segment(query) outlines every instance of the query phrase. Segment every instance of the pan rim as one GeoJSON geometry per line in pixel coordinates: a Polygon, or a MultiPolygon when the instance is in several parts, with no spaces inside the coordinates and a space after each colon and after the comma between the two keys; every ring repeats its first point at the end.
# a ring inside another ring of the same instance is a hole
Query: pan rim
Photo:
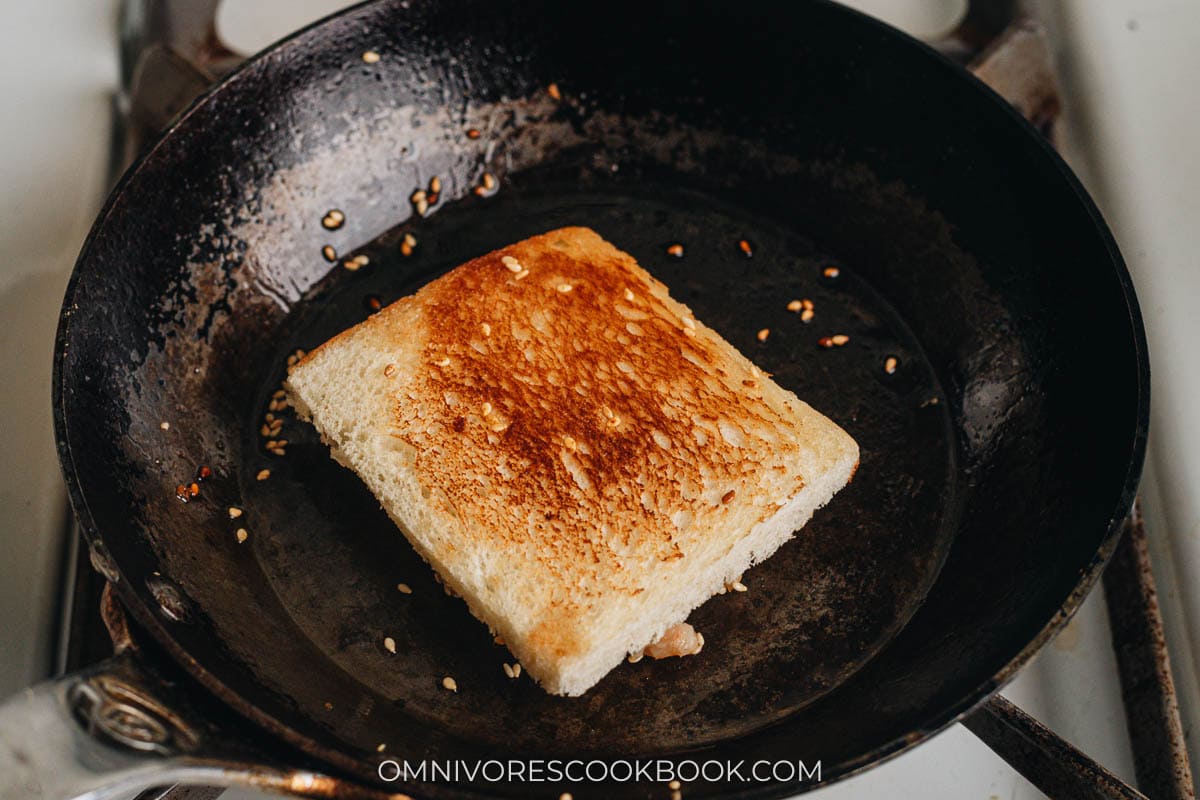
{"type": "MultiPolygon", "coordinates": [[[[930,46],[874,18],[829,0],[815,0],[815,4],[855,20],[855,25],[868,26],[878,34],[900,40],[931,70],[954,72],[966,92],[975,92],[982,105],[992,106],[1011,123],[1024,127],[1031,154],[1041,159],[1068,188],[1098,234],[1126,308],[1133,344],[1136,387],[1136,413],[1126,472],[1098,550],[1082,570],[1078,582],[1037,634],[999,669],[960,700],[931,711],[923,724],[857,757],[836,765],[836,773],[819,783],[823,786],[851,777],[899,755],[971,714],[998,692],[1066,625],[1094,586],[1117,545],[1123,521],[1134,501],[1144,464],[1150,421],[1150,362],[1144,324],[1131,275],[1103,215],[1074,172],[1044,137],[999,94],[930,46]]],[[[87,271],[94,240],[105,226],[128,185],[161,153],[166,143],[187,121],[234,85],[260,73],[277,54],[335,20],[348,20],[394,0],[365,0],[301,28],[253,56],[198,97],[167,126],[153,145],[132,162],[112,189],[82,245],[66,289],[56,332],[52,382],[52,401],[57,453],[64,475],[69,501],[90,546],[103,542],[80,481],[68,435],[65,355],[81,278],[87,271]]],[[[219,700],[266,733],[350,775],[358,776],[363,762],[323,744],[260,709],[193,657],[137,592],[118,564],[115,586],[124,605],[179,666],[219,700]]],[[[728,795],[732,797],[772,797],[794,792],[796,787],[767,783],[728,795]]]]}

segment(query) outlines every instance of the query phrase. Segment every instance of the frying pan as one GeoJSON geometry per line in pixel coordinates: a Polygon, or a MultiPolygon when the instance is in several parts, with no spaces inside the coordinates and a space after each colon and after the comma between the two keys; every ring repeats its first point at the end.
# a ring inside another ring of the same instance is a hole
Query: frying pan
{"type": "MultiPolygon", "coordinates": [[[[662,797],[662,784],[380,780],[383,760],[535,758],[820,761],[823,781],[836,780],[916,744],[984,702],[1068,620],[1112,551],[1141,469],[1148,419],[1148,365],[1143,330],[1129,277],[1100,215],[1062,161],[1000,97],[930,50],[885,26],[827,2],[496,3],[370,2],[301,32],[253,60],[192,106],[121,180],[87,239],[65,298],[55,357],[54,405],[59,449],[73,504],[94,558],[140,633],[141,650],[8,705],[0,755],[20,796],[157,783],[254,781],[271,788],[319,796],[404,792],[423,797],[662,797]],[[363,487],[287,409],[269,410],[289,359],[472,256],[563,224],[587,224],[633,255],[703,319],[782,383],[847,429],[863,447],[858,477],[789,544],[745,577],[749,592],[714,598],[691,616],[709,643],[698,657],[622,665],[582,698],[555,698],[501,670],[508,653],[441,588],[363,487]],[[409,200],[436,175],[443,188],[423,216],[409,200]],[[281,419],[282,456],[264,448],[266,412],[281,419]],[[812,298],[816,317],[806,324],[785,307],[792,298],[812,298]],[[55,745],[91,754],[68,765],[41,752],[55,745]],[[846,347],[821,348],[819,338],[844,332],[846,347]],[[321,223],[334,208],[345,214],[336,230],[321,223]],[[342,259],[362,254],[367,265],[347,270],[342,259]],[[418,240],[411,256],[400,252],[405,233],[418,240]],[[686,244],[682,260],[664,253],[673,242],[686,244]],[[103,744],[82,746],[85,727],[103,744]]],[[[785,778],[695,781],[688,797],[777,797],[814,787],[785,778]]]]}

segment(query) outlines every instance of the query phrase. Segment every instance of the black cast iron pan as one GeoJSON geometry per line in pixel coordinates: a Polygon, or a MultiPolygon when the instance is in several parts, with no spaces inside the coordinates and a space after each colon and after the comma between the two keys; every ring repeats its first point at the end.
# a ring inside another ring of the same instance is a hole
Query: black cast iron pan
{"type": "MultiPolygon", "coordinates": [[[[223,725],[282,744],[293,764],[316,765],[336,781],[276,780],[284,789],[330,794],[368,786],[426,796],[659,797],[658,784],[541,785],[470,782],[381,783],[381,760],[525,758],[805,759],[831,781],[917,743],[986,699],[1070,617],[1111,551],[1141,468],[1148,412],[1146,344],[1128,276],[1099,214],[1059,158],[1001,99],[937,55],[890,29],[829,3],[501,3],[450,1],[367,4],[306,30],[251,62],[186,112],[117,187],[84,247],[65,301],[56,353],[55,408],[59,446],[75,509],[95,556],[139,627],[236,720],[223,725]],[[709,643],[699,657],[620,666],[582,699],[555,698],[501,670],[508,655],[433,578],[354,476],[333,463],[311,429],[270,404],[292,352],[313,346],[469,257],[563,224],[587,224],[635,257],[740,350],[854,435],[863,449],[858,477],[794,541],[745,577],[749,592],[715,598],[691,617],[709,643]],[[422,218],[409,198],[437,175],[442,192],[422,218]],[[176,495],[205,467],[212,472],[186,504],[176,495]],[[798,297],[815,301],[809,324],[785,306],[798,297]],[[845,347],[821,348],[819,338],[847,333],[845,347]],[[341,228],[321,224],[331,208],[345,213],[341,228]],[[282,420],[281,430],[261,435],[267,412],[282,420]],[[360,253],[370,262],[352,272],[340,260],[360,253]],[[399,246],[406,232],[418,240],[410,257],[399,246]],[[682,260],[665,254],[672,242],[686,245],[682,260]],[[263,446],[284,439],[283,456],[263,446]]],[[[149,738],[170,758],[211,765],[226,736],[176,717],[164,734],[116,725],[116,735],[149,738]]],[[[126,689],[94,681],[66,692],[71,709],[119,706],[118,722],[139,709],[126,689]]],[[[777,797],[811,786],[771,780],[753,783],[695,782],[687,796],[777,797]]]]}

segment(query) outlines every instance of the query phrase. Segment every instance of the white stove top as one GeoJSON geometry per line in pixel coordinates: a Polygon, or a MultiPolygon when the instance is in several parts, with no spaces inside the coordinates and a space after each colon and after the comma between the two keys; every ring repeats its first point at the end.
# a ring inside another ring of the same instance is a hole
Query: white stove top
{"type": "MultiPolygon", "coordinates": [[[[1066,107],[1060,130],[1065,154],[1093,193],[1115,232],[1135,279],[1148,327],[1154,374],[1153,442],[1143,500],[1186,730],[1200,722],[1200,695],[1195,667],[1200,651],[1200,418],[1188,405],[1200,392],[1200,376],[1189,344],[1200,335],[1200,106],[1200,4],[1194,0],[1039,0],[1032,5],[1049,28],[1057,51],[1066,107]]],[[[0,375],[0,416],[6,453],[0,467],[0,697],[48,674],[63,525],[63,499],[52,439],[49,392],[52,339],[63,288],[76,253],[104,192],[110,124],[109,98],[116,84],[114,8],[101,3],[42,0],[13,6],[0,33],[0,95],[9,113],[0,116],[0,282],[0,375]]],[[[1065,630],[1003,694],[1126,780],[1134,777],[1102,592],[1095,592],[1065,630]]],[[[1043,796],[963,728],[957,726],[901,757],[814,795],[828,800],[881,797],[1027,800],[1043,796]]],[[[346,2],[338,0],[260,0],[226,4],[220,21],[225,40],[251,50],[346,2]]],[[[924,33],[946,30],[965,0],[856,0],[852,3],[924,33]]],[[[259,797],[231,791],[229,798],[259,797]]]]}

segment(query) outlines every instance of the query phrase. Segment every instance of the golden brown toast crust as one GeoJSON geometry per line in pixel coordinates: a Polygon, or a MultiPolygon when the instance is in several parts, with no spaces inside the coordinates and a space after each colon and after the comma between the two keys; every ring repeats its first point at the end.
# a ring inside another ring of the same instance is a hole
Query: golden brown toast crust
{"type": "MultiPolygon", "coordinates": [[[[422,487],[459,517],[463,537],[484,537],[495,547],[520,551],[540,565],[550,594],[539,623],[529,632],[530,643],[562,657],[587,649],[577,627],[597,599],[610,593],[640,594],[647,573],[627,570],[628,563],[669,562],[684,557],[763,485],[765,472],[773,473],[774,499],[791,497],[805,482],[793,467],[799,438],[793,413],[796,402],[667,295],[667,290],[626,255],[586,228],[567,228],[541,235],[470,261],[378,314],[369,324],[384,326],[397,350],[421,340],[420,369],[396,392],[392,434],[416,449],[415,471],[422,487]],[[420,306],[420,330],[389,326],[389,319],[413,321],[412,305],[420,306]],[[492,476],[485,486],[462,476],[482,472],[492,476]]],[[[762,502],[752,521],[766,519],[778,511],[778,503],[762,502]]]]}

